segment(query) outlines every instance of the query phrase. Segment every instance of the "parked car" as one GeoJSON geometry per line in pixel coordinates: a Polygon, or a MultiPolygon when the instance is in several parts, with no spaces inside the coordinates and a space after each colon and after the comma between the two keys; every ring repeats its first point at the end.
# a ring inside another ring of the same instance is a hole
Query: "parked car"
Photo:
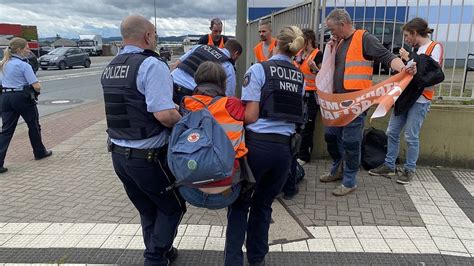
{"type": "Polygon", "coordinates": [[[45,70],[52,67],[56,67],[62,70],[66,68],[66,67],[71,68],[75,66],[84,66],[85,68],[89,68],[91,64],[91,61],[88,53],[84,52],[82,49],[74,47],[61,47],[53,50],[47,54],[40,57],[39,61],[41,69],[45,70]]]}
{"type": "Polygon", "coordinates": [[[171,59],[172,54],[173,54],[172,50],[166,47],[161,47],[159,50],[159,54],[162,59],[165,60],[170,61],[171,59]]]}
{"type": "Polygon", "coordinates": [[[44,55],[52,51],[54,48],[50,46],[41,46],[40,49],[40,56],[44,55]]]}
{"type": "MultiPolygon", "coordinates": [[[[39,63],[37,58],[34,54],[31,50],[27,57],[28,63],[31,65],[34,72],[35,74],[38,71],[39,67],[39,63]]],[[[4,56],[4,50],[2,49],[0,49],[0,60],[2,60],[4,56]]]]}

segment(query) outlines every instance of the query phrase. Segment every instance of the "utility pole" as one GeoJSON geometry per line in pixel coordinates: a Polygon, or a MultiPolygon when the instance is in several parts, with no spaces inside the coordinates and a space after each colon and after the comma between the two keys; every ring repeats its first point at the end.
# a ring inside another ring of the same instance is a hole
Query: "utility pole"
{"type": "Polygon", "coordinates": [[[155,32],[156,30],[156,0],[154,0],[154,20],[155,32]]]}
{"type": "Polygon", "coordinates": [[[240,97],[241,93],[242,81],[246,71],[247,61],[247,28],[247,0],[238,0],[237,3],[236,18],[237,22],[236,27],[236,38],[242,46],[242,53],[238,60],[236,64],[236,80],[237,78],[236,96],[240,97]]]}

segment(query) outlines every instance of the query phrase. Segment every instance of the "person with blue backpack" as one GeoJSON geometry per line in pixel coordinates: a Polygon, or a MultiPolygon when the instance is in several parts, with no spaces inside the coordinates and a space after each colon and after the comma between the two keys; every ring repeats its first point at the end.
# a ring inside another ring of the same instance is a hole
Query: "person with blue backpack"
{"type": "Polygon", "coordinates": [[[210,209],[219,209],[224,208],[233,203],[239,195],[243,186],[249,185],[242,180],[249,180],[251,174],[248,170],[248,166],[245,157],[248,151],[245,145],[244,136],[244,122],[245,106],[239,98],[225,96],[226,73],[220,64],[209,61],[201,64],[196,71],[195,80],[197,85],[192,96],[186,96],[183,100],[181,107],[182,112],[185,113],[182,120],[175,125],[171,136],[168,159],[171,170],[177,178],[178,190],[185,200],[192,205],[210,209]],[[216,169],[228,169],[229,173],[216,173],[216,169]],[[207,115],[213,116],[211,120],[207,115]],[[196,116],[200,119],[192,119],[196,116]]]}
{"type": "Polygon", "coordinates": [[[289,175],[290,164],[293,156],[296,152],[293,144],[295,139],[295,123],[304,123],[304,75],[292,63],[291,57],[295,55],[304,45],[303,32],[296,26],[287,26],[282,29],[277,37],[274,55],[267,61],[252,65],[245,74],[242,89],[242,100],[246,103],[245,116],[246,130],[245,139],[248,150],[247,160],[256,182],[252,193],[243,193],[233,204],[229,206],[227,215],[228,221],[224,258],[226,265],[244,265],[242,247],[246,238],[247,259],[250,265],[265,265],[265,257],[268,252],[268,235],[271,219],[272,210],[271,206],[273,201],[281,191],[289,175]]]}
{"type": "Polygon", "coordinates": [[[111,153],[114,170],[124,186],[127,195],[139,212],[145,246],[144,259],[144,265],[168,265],[178,256],[177,249],[172,246],[177,233],[178,226],[186,210],[185,202],[178,192],[173,190],[163,195],[158,192],[175,182],[175,178],[171,173],[167,165],[167,147],[170,130],[181,118],[172,100],[173,90],[169,68],[154,51],[157,38],[155,27],[144,17],[137,15],[132,15],[125,18],[122,22],[120,28],[124,46],[119,55],[115,57],[105,69],[101,77],[101,83],[103,87],[109,144],[108,148],[111,153]]]}

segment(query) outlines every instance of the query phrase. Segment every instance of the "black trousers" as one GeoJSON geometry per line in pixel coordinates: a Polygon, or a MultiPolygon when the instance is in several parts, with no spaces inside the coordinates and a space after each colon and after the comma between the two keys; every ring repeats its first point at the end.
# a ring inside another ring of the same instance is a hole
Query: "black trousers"
{"type": "Polygon", "coordinates": [[[290,165],[292,157],[290,149],[290,145],[265,141],[246,139],[246,144],[249,151],[247,157],[248,162],[256,181],[253,195],[241,195],[233,204],[229,206],[227,214],[228,224],[226,233],[225,258],[225,266],[244,265],[242,247],[246,240],[247,258],[249,263],[253,263],[262,262],[269,250],[268,243],[268,235],[271,219],[272,210],[271,206],[275,198],[281,191],[287,179],[290,165]]]}
{"type": "Polygon", "coordinates": [[[302,137],[302,141],[299,152],[297,158],[307,162],[311,161],[311,156],[313,149],[314,144],[313,143],[313,132],[314,134],[316,116],[319,109],[319,106],[316,101],[315,91],[306,91],[305,94],[305,100],[307,104],[308,108],[308,119],[300,133],[302,137]]]}
{"type": "Polygon", "coordinates": [[[20,116],[23,118],[28,127],[29,131],[28,130],[29,137],[33,151],[35,157],[42,157],[46,151],[41,138],[41,128],[39,122],[39,117],[36,102],[30,99],[30,96],[23,92],[4,92],[1,97],[3,98],[2,105],[2,122],[3,120],[2,131],[0,134],[0,166],[3,166],[7,151],[10,143],[13,136],[20,116]]]}
{"type": "Polygon", "coordinates": [[[169,261],[166,257],[166,253],[171,250],[174,239],[177,233],[178,226],[186,210],[185,202],[179,193],[175,190],[163,195],[157,193],[176,181],[166,164],[166,155],[161,158],[156,162],[152,161],[150,162],[145,159],[132,158],[128,158],[124,155],[112,152],[112,158],[113,166],[116,173],[122,182],[129,198],[137,209],[140,215],[144,241],[146,249],[144,253],[145,261],[144,265],[168,265],[169,261]]]}

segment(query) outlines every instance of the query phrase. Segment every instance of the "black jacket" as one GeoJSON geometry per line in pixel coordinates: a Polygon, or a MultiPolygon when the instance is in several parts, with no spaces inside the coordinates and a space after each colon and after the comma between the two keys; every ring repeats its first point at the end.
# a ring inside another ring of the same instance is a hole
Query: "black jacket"
{"type": "Polygon", "coordinates": [[[431,57],[424,54],[419,54],[413,53],[411,56],[417,64],[417,73],[407,87],[402,93],[398,99],[395,103],[394,111],[396,116],[406,113],[414,104],[423,92],[424,88],[433,86],[442,82],[445,78],[444,74],[440,65],[433,59],[431,57]]]}

